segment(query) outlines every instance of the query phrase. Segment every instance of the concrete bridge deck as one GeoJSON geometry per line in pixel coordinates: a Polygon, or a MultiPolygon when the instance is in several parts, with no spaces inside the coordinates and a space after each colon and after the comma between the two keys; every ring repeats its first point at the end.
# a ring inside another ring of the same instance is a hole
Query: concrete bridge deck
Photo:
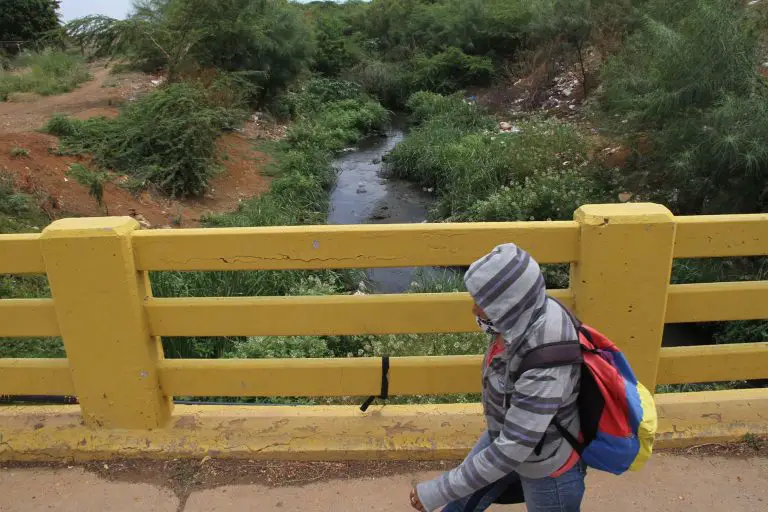
{"type": "MultiPolygon", "coordinates": [[[[202,512],[242,510],[292,512],[329,511],[408,512],[407,494],[413,481],[430,477],[452,463],[382,463],[370,462],[348,463],[309,463],[221,460],[177,461],[154,461],[96,462],[85,465],[0,466],[0,512],[62,511],[91,512],[141,510],[147,512],[202,512]]],[[[641,511],[687,512],[692,511],[723,512],[763,512],[768,509],[768,451],[743,446],[735,449],[704,449],[656,455],[643,472],[617,477],[593,470],[588,476],[588,490],[583,509],[590,512],[641,511]]],[[[498,511],[523,512],[523,506],[496,507],[498,511]]]]}

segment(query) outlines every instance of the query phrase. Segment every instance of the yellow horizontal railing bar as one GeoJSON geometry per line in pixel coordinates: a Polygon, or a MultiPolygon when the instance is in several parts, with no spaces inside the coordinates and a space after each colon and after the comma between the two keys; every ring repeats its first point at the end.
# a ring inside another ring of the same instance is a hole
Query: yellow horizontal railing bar
{"type": "Polygon", "coordinates": [[[768,319],[768,281],[748,281],[746,282],[712,283],[677,285],[673,285],[669,287],[665,322],[670,323],[749,320],[768,319]]]}
{"type": "Polygon", "coordinates": [[[575,261],[578,256],[579,226],[574,222],[523,222],[517,223],[418,224],[303,226],[139,231],[132,236],[137,269],[142,270],[214,271],[219,270],[263,270],[437,266],[455,266],[468,265],[500,243],[514,242],[527,250],[541,263],[555,263],[575,261]]]}
{"type": "Polygon", "coordinates": [[[768,214],[748,214],[743,215],[682,216],[675,218],[677,224],[674,249],[674,258],[693,258],[768,255],[768,214]]]}
{"type": "Polygon", "coordinates": [[[662,349],[659,365],[658,378],[658,384],[672,384],[757,379],[768,378],[768,342],[703,346],[671,347],[662,349]]]}
{"type": "Polygon", "coordinates": [[[43,259],[39,234],[14,234],[10,235],[4,234],[0,236],[0,274],[22,274],[45,273],[45,265],[43,259]]]}
{"type": "Polygon", "coordinates": [[[54,337],[60,334],[58,323],[52,299],[1,299],[0,304],[0,337],[54,337]]]}
{"type": "Polygon", "coordinates": [[[71,395],[75,394],[67,359],[0,359],[0,395],[71,395]]]}
{"type": "MultiPolygon", "coordinates": [[[[379,395],[381,387],[381,358],[348,358],[344,359],[281,359],[177,360],[167,359],[162,362],[160,368],[161,386],[165,394],[176,396],[192,395],[197,396],[362,396],[379,395]]],[[[480,391],[479,371],[481,367],[482,355],[472,356],[400,357],[390,358],[389,391],[392,395],[431,395],[453,393],[471,393],[480,391]]]]}
{"type": "MultiPolygon", "coordinates": [[[[451,293],[429,294],[357,295],[226,298],[150,298],[146,302],[151,334],[158,336],[239,336],[262,335],[266,336],[423,333],[477,332],[477,326],[471,313],[472,300],[467,293],[451,293]]],[[[569,290],[555,290],[551,294],[571,307],[573,302],[569,290]]]]}

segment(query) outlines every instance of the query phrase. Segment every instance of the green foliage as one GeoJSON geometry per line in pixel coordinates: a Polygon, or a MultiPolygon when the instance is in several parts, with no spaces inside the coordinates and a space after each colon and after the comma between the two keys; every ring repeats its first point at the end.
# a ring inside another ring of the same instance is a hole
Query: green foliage
{"type": "Polygon", "coordinates": [[[22,147],[14,146],[10,151],[10,156],[13,158],[24,158],[29,157],[29,153],[30,154],[28,150],[22,147]]]}
{"type": "Polygon", "coordinates": [[[611,198],[611,180],[606,180],[607,176],[597,176],[593,170],[575,167],[569,167],[561,169],[542,170],[524,178],[521,182],[502,186],[500,190],[492,193],[486,198],[475,203],[464,216],[460,216],[458,220],[491,222],[498,221],[565,220],[572,218],[574,211],[584,204],[593,204],[605,202],[611,198]]]}
{"type": "Polygon", "coordinates": [[[360,84],[364,90],[373,96],[386,106],[394,108],[403,108],[412,88],[411,77],[406,64],[399,62],[387,62],[373,59],[369,59],[362,62],[344,74],[346,78],[360,84]]]}
{"type": "Polygon", "coordinates": [[[474,104],[466,102],[458,95],[446,96],[430,92],[417,92],[410,97],[407,104],[413,122],[420,123],[427,121],[434,124],[451,125],[462,132],[468,132],[482,130],[490,131],[496,127],[496,123],[488,113],[474,104]]]}
{"type": "Polygon", "coordinates": [[[108,55],[124,58],[138,67],[147,70],[165,67],[172,82],[185,75],[212,68],[228,72],[241,72],[255,86],[257,102],[263,103],[271,99],[298,76],[308,63],[313,50],[311,33],[299,10],[283,0],[148,0],[138,4],[135,13],[126,20],[116,20],[100,16],[92,16],[72,21],[67,26],[68,34],[85,47],[93,48],[97,55],[108,55]]]}
{"type": "Polygon", "coordinates": [[[100,171],[93,171],[80,164],[74,164],[70,165],[67,175],[72,177],[80,184],[89,189],[89,193],[100,207],[103,203],[104,184],[108,181],[107,173],[100,171]]]}
{"type": "Polygon", "coordinates": [[[356,37],[348,36],[354,29],[348,16],[355,8],[332,3],[319,3],[308,7],[313,23],[313,31],[315,35],[316,45],[312,70],[330,77],[335,77],[356,65],[363,56],[356,37]]]}
{"type": "Polygon", "coordinates": [[[676,9],[667,16],[677,20],[671,23],[664,19],[647,18],[643,28],[629,40],[622,52],[608,63],[604,70],[605,93],[603,99],[604,106],[611,112],[628,113],[642,121],[663,123],[689,113],[689,109],[708,108],[724,100],[727,95],[748,95],[758,84],[757,63],[757,34],[750,27],[746,12],[737,2],[730,0],[696,0],[676,4],[676,9]]]}
{"type": "Polygon", "coordinates": [[[380,103],[374,101],[350,100],[330,102],[321,110],[311,117],[302,118],[288,129],[286,141],[294,147],[301,150],[321,149],[333,151],[338,151],[349,145],[358,141],[364,134],[383,131],[389,120],[389,114],[380,103]]]}
{"type": "Polygon", "coordinates": [[[515,133],[497,133],[495,121],[473,105],[465,103],[458,97],[445,98],[429,93],[418,93],[408,102],[417,121],[427,119],[393,150],[388,159],[391,171],[395,176],[411,180],[434,189],[438,195],[437,217],[455,220],[537,220],[569,218],[576,206],[587,200],[609,202],[614,199],[612,173],[589,163],[586,139],[576,128],[561,122],[552,120],[531,120],[520,123],[515,133]]]}
{"type": "Polygon", "coordinates": [[[116,119],[94,118],[84,121],[54,115],[44,129],[48,132],[61,137],[61,151],[73,153],[91,153],[98,164],[106,168],[122,171],[133,176],[145,184],[152,184],[172,196],[200,195],[205,191],[208,181],[216,172],[216,141],[223,130],[233,128],[245,115],[238,105],[219,105],[215,87],[206,88],[199,84],[189,82],[174,84],[147,95],[123,108],[116,119]]]}
{"type": "Polygon", "coordinates": [[[295,117],[313,114],[330,102],[354,99],[364,99],[361,87],[355,83],[342,80],[318,77],[314,77],[301,83],[297,89],[289,92],[282,99],[282,109],[288,114],[295,117]]]}
{"type": "Polygon", "coordinates": [[[69,92],[85,81],[89,80],[91,76],[82,58],[77,55],[48,48],[38,52],[24,52],[12,63],[15,71],[0,71],[0,100],[5,100],[11,92],[30,92],[42,95],[51,95],[69,92]]]}
{"type": "Polygon", "coordinates": [[[484,57],[467,55],[457,48],[451,48],[429,57],[417,56],[414,61],[413,80],[417,89],[423,89],[443,93],[451,93],[471,85],[489,85],[495,73],[495,69],[490,57],[484,57]]]}
{"type": "Polygon", "coordinates": [[[66,356],[62,340],[58,338],[0,338],[0,359],[5,358],[62,358],[66,356]]]}
{"type": "MultiPolygon", "coordinates": [[[[0,234],[36,232],[48,224],[49,220],[30,196],[15,191],[13,176],[0,171],[0,234]]],[[[61,340],[57,338],[0,338],[0,358],[59,357],[64,357],[64,348],[61,340]]],[[[0,299],[22,299],[51,297],[46,276],[22,276],[0,275],[0,299]]]]}
{"type": "Polygon", "coordinates": [[[0,234],[29,232],[38,231],[48,224],[49,220],[39,208],[31,196],[16,191],[14,177],[5,171],[0,171],[0,234]]]}
{"type": "Polygon", "coordinates": [[[768,193],[764,186],[768,173],[768,156],[763,143],[768,132],[768,90],[758,71],[758,29],[752,10],[733,0],[690,0],[680,4],[666,5],[651,1],[645,25],[629,41],[623,51],[608,63],[604,71],[605,87],[602,104],[606,111],[627,118],[630,128],[649,132],[652,150],[643,161],[642,171],[648,176],[643,193],[652,199],[668,204],[679,214],[764,212],[768,206],[768,193]]]}
{"type": "MultiPolygon", "coordinates": [[[[388,118],[388,113],[379,105],[364,98],[335,81],[321,80],[307,84],[288,98],[297,119],[288,138],[279,145],[275,155],[277,171],[269,192],[241,203],[236,211],[208,216],[202,221],[206,227],[231,227],[321,224],[326,221],[329,192],[336,177],[332,163],[333,152],[359,139],[369,131],[382,129],[388,118]]],[[[165,272],[152,274],[153,291],[156,296],[267,296],[334,294],[350,289],[363,278],[358,271],[314,271],[192,272],[165,272]]],[[[295,357],[327,356],[349,348],[349,341],[344,338],[192,338],[163,340],[167,357],[267,357],[271,354],[291,354],[295,357]]]]}
{"type": "Polygon", "coordinates": [[[0,3],[0,39],[6,44],[0,44],[0,50],[4,50],[14,55],[20,47],[27,47],[44,40],[47,33],[56,29],[59,24],[57,11],[60,3],[58,0],[6,0],[0,3]]]}
{"type": "Polygon", "coordinates": [[[240,342],[235,343],[230,357],[255,359],[270,358],[326,358],[333,357],[326,340],[320,337],[312,336],[299,336],[295,337],[252,337],[240,342]]]}

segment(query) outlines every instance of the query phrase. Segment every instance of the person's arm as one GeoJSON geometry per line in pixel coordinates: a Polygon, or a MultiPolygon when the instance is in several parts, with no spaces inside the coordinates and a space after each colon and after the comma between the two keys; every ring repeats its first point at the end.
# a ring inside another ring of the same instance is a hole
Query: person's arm
{"type": "Polygon", "coordinates": [[[571,378],[572,366],[563,366],[553,368],[533,369],[521,375],[510,392],[510,406],[505,415],[504,424],[500,434],[491,445],[454,469],[431,481],[422,483],[417,486],[418,497],[427,512],[432,512],[452,501],[460,499],[500,479],[515,470],[518,465],[528,459],[541,439],[564,400],[572,393],[574,383],[571,378]]]}

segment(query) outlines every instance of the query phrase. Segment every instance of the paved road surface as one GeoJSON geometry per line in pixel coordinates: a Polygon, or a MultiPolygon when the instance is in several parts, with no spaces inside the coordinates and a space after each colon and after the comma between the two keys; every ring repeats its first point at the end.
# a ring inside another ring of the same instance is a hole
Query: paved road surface
{"type": "MultiPolygon", "coordinates": [[[[259,485],[228,486],[191,492],[183,501],[169,489],[148,483],[111,482],[79,468],[59,469],[0,469],[0,512],[68,511],[89,512],[141,510],[145,512],[178,511],[195,512],[228,511],[344,511],[405,512],[409,510],[406,499],[411,481],[429,476],[422,474],[407,474],[391,477],[363,476],[359,479],[336,480],[315,483],[302,487],[267,487],[259,485]]],[[[685,512],[692,511],[723,512],[765,512],[768,508],[768,458],[687,457],[662,454],[655,457],[643,473],[617,477],[592,471],[588,478],[588,495],[583,508],[588,512],[643,511],[685,512]]],[[[496,508],[500,512],[520,512],[522,507],[496,508]]]]}

